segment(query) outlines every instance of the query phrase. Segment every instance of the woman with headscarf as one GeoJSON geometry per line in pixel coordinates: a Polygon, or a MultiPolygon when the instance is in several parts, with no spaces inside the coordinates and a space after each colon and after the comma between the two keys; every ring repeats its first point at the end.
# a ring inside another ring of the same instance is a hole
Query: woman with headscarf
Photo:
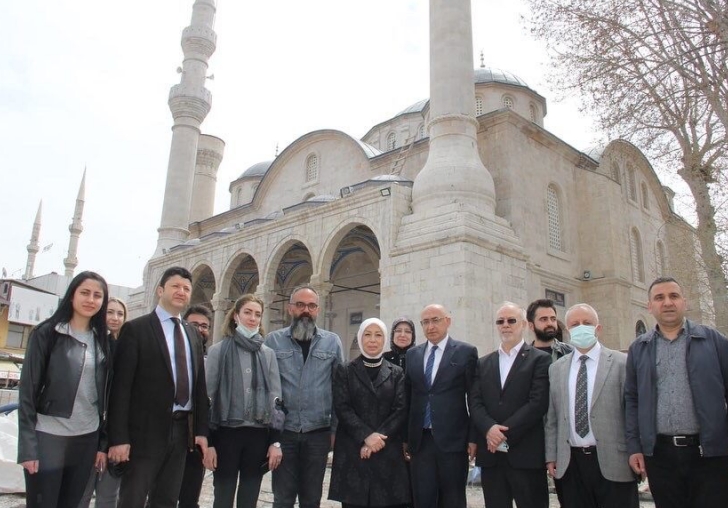
{"type": "Polygon", "coordinates": [[[225,338],[209,348],[206,364],[206,377],[208,393],[211,401],[209,449],[204,458],[205,467],[214,471],[214,508],[232,508],[237,488],[237,508],[255,508],[264,471],[276,469],[282,460],[278,432],[270,428],[276,399],[281,397],[279,370],[274,351],[265,345],[261,325],[263,302],[253,294],[245,294],[237,300],[224,321],[225,338]]]}
{"type": "Polygon", "coordinates": [[[392,325],[390,340],[391,350],[384,353],[384,358],[388,361],[400,367],[405,371],[406,365],[406,352],[415,345],[415,327],[413,321],[405,317],[396,318],[392,325]]]}
{"type": "Polygon", "coordinates": [[[403,369],[382,360],[387,334],[386,324],[376,318],[369,318],[362,323],[356,337],[362,355],[345,365],[338,366],[334,376],[334,407],[338,418],[329,495],[329,499],[340,501],[343,508],[370,507],[391,507],[406,506],[410,501],[410,488],[406,465],[402,451],[401,433],[406,419],[404,376],[403,369]]]}

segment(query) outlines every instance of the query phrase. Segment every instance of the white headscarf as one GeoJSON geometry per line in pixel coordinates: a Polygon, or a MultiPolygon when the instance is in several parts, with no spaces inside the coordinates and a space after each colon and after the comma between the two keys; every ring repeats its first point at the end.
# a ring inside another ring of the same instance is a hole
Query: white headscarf
{"type": "Polygon", "coordinates": [[[357,343],[361,353],[365,358],[372,359],[378,359],[387,348],[388,344],[387,337],[387,328],[384,322],[377,318],[368,318],[362,322],[357,333],[357,343]],[[364,332],[371,324],[377,325],[382,331],[384,340],[383,341],[383,349],[379,356],[372,356],[366,353],[363,348],[362,341],[364,332]]]}

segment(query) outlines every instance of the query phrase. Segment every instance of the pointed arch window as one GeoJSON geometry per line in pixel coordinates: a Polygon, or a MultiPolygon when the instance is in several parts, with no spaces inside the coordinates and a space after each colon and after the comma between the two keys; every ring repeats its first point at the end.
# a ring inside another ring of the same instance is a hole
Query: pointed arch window
{"type": "Polygon", "coordinates": [[[632,269],[632,277],[634,282],[644,283],[645,279],[644,264],[641,237],[637,229],[633,227],[630,233],[630,249],[632,269]]]}
{"type": "Polygon", "coordinates": [[[397,145],[396,134],[395,132],[390,132],[387,136],[387,150],[390,151],[396,149],[397,145]]]}
{"type": "Polygon", "coordinates": [[[564,251],[564,244],[562,236],[562,213],[559,193],[554,185],[549,185],[547,189],[547,208],[548,230],[548,235],[549,247],[554,250],[560,251],[564,251]]]}
{"type": "Polygon", "coordinates": [[[235,206],[239,206],[243,203],[241,203],[242,197],[242,188],[240,187],[238,187],[236,193],[236,194],[235,206]]]}
{"type": "Polygon", "coordinates": [[[619,184],[621,184],[621,177],[620,172],[621,174],[620,168],[617,162],[612,162],[611,167],[611,178],[619,184]]]}
{"type": "Polygon", "coordinates": [[[643,334],[647,332],[647,329],[645,324],[642,320],[638,320],[636,323],[635,328],[635,336],[638,337],[643,334]]]}
{"type": "Polygon", "coordinates": [[[425,125],[421,123],[418,129],[417,139],[423,139],[426,137],[425,130],[425,125]]]}
{"type": "Polygon", "coordinates": [[[514,106],[514,99],[510,96],[507,95],[503,97],[502,101],[505,108],[512,109],[514,106]]]}
{"type": "Polygon", "coordinates": [[[649,194],[647,185],[644,181],[643,183],[642,181],[641,186],[642,204],[645,209],[649,210],[650,206],[649,205],[649,194]]]}
{"type": "Polygon", "coordinates": [[[318,179],[319,163],[319,157],[315,154],[310,154],[306,160],[306,169],[305,180],[307,183],[316,181],[318,179]]]}
{"type": "Polygon", "coordinates": [[[637,196],[636,173],[633,164],[627,164],[627,170],[628,186],[629,198],[633,201],[637,202],[637,196]]]}
{"type": "Polygon", "coordinates": [[[475,111],[476,117],[482,115],[483,113],[483,100],[482,96],[478,95],[476,95],[475,100],[475,111]]]}

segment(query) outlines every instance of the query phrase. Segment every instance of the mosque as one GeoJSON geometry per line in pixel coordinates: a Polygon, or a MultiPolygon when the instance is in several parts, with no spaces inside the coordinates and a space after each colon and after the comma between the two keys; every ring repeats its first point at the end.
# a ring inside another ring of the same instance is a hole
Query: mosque
{"type": "Polygon", "coordinates": [[[637,333],[655,324],[646,308],[646,290],[652,278],[669,273],[681,279],[689,295],[692,316],[701,320],[707,304],[699,299],[699,273],[693,229],[674,212],[672,190],[662,186],[646,157],[631,143],[616,139],[600,149],[578,150],[546,130],[547,101],[519,77],[503,70],[473,66],[470,0],[433,0],[430,4],[430,98],[405,107],[399,114],[372,127],[360,140],[338,130],[320,130],[303,134],[272,160],[257,162],[229,184],[230,209],[213,215],[217,170],[223,158],[224,141],[200,131],[212,103],[205,85],[207,64],[216,47],[214,0],[195,0],[191,23],[181,35],[184,58],[180,83],[171,88],[169,102],[174,122],[162,215],[156,252],[144,269],[144,285],[129,297],[132,317],[153,309],[155,285],[168,266],[183,265],[194,273],[192,302],[208,305],[214,312],[215,341],[220,339],[224,315],[239,295],[253,292],[265,301],[264,326],[267,331],[288,325],[286,305],[292,287],[309,282],[320,294],[319,325],[340,335],[347,351],[356,351],[355,335],[361,320],[377,315],[387,323],[404,314],[417,321],[423,305],[439,301],[452,312],[451,336],[475,344],[482,355],[497,346],[493,314],[503,300],[525,304],[536,298],[551,297],[563,311],[576,302],[588,302],[598,310],[604,329],[602,341],[611,348],[626,349],[637,333]]]}

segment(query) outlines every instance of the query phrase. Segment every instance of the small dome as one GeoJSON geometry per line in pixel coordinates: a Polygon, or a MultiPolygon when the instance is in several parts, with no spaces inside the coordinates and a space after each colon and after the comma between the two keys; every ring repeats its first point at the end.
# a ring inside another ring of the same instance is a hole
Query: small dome
{"type": "Polygon", "coordinates": [[[412,113],[418,113],[423,111],[429,101],[428,99],[424,99],[417,102],[405,109],[399,112],[396,116],[412,113]]]}
{"type": "Polygon", "coordinates": [[[528,88],[527,83],[517,76],[507,71],[500,69],[485,67],[480,67],[475,69],[475,84],[490,83],[500,83],[524,87],[528,88]]]}
{"type": "Polygon", "coordinates": [[[264,176],[267,171],[273,163],[273,160],[267,161],[257,163],[251,166],[239,175],[238,179],[244,178],[255,177],[260,177],[264,176]]]}

